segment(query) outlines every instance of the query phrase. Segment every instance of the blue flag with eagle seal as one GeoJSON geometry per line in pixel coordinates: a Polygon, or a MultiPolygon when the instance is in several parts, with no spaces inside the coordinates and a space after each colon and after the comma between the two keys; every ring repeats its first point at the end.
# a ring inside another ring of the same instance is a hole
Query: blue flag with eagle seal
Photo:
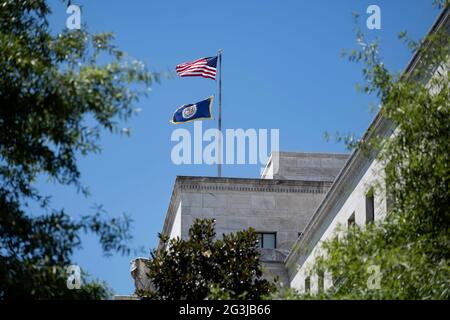
{"type": "Polygon", "coordinates": [[[193,104],[186,104],[177,109],[174,113],[171,122],[177,124],[198,120],[207,119],[212,119],[212,111],[211,113],[213,97],[212,96],[207,99],[193,104]]]}

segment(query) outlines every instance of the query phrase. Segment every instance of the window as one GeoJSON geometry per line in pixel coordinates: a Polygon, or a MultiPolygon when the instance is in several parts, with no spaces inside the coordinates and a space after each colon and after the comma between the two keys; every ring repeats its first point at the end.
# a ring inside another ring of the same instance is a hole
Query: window
{"type": "Polygon", "coordinates": [[[366,195],[366,224],[371,222],[374,221],[374,193],[372,188],[366,195]]]}
{"type": "Polygon", "coordinates": [[[355,223],[355,212],[353,212],[351,216],[349,218],[347,224],[349,228],[355,225],[356,221],[355,223]]]}
{"type": "Polygon", "coordinates": [[[309,276],[305,278],[305,293],[310,293],[311,289],[311,283],[310,278],[309,276]]]}
{"type": "Polygon", "coordinates": [[[318,276],[318,289],[319,293],[325,292],[324,291],[325,288],[324,283],[324,273],[323,271],[319,271],[318,276]]]}
{"type": "Polygon", "coordinates": [[[260,248],[271,249],[275,249],[276,247],[276,233],[258,233],[259,246],[260,248]]]}
{"type": "Polygon", "coordinates": [[[298,237],[301,237],[303,234],[303,232],[298,232],[298,237]]]}

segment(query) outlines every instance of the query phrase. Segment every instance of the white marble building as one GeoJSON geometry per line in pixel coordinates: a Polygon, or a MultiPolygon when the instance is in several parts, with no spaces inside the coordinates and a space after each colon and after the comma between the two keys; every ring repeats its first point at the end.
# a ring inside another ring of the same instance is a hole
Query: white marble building
{"type": "MultiPolygon", "coordinates": [[[[216,232],[219,237],[223,234],[234,232],[252,227],[262,238],[262,258],[267,276],[278,275],[283,283],[287,284],[287,275],[283,262],[299,235],[303,231],[315,208],[319,205],[335,177],[341,169],[349,155],[339,154],[283,153],[276,154],[279,158],[279,173],[273,177],[264,176],[260,179],[227,178],[207,177],[177,177],[167,213],[162,233],[172,238],[179,237],[183,239],[187,237],[189,228],[195,218],[214,218],[216,222],[216,232]],[[278,175],[286,173],[289,179],[282,178],[278,175]]],[[[269,165],[264,172],[271,170],[269,165]]]]}
{"type": "MultiPolygon", "coordinates": [[[[339,232],[345,232],[345,228],[352,224],[364,225],[373,220],[382,219],[387,213],[388,204],[384,182],[384,171],[382,165],[372,156],[367,156],[366,152],[356,149],[349,158],[343,169],[339,174],[323,200],[317,208],[305,228],[304,232],[297,240],[285,261],[290,286],[302,292],[309,291],[316,293],[320,290],[325,290],[332,285],[332,280],[329,274],[318,275],[310,272],[315,259],[321,252],[320,243],[325,240],[341,236],[339,232]],[[339,231],[338,225],[344,226],[344,231],[339,231]]],[[[362,140],[367,140],[373,135],[388,137],[395,135],[396,128],[388,121],[377,114],[362,140]]],[[[450,11],[447,7],[439,16],[431,28],[430,33],[440,30],[450,31],[449,13],[450,11]]],[[[408,64],[404,72],[407,77],[418,65],[422,63],[420,54],[415,54],[408,64]]],[[[429,74],[422,74],[420,79],[413,79],[417,81],[422,81],[427,84],[434,73],[442,71],[442,66],[432,66],[429,74]]]]}
{"type": "MultiPolygon", "coordinates": [[[[253,227],[260,235],[262,244],[262,261],[266,277],[277,275],[283,283],[300,291],[310,290],[316,292],[332,285],[332,279],[325,274],[323,279],[310,272],[315,256],[320,253],[320,242],[338,235],[335,228],[339,225],[357,224],[362,226],[372,220],[382,219],[386,214],[388,205],[383,184],[383,166],[372,156],[368,156],[357,148],[350,156],[342,154],[321,154],[284,152],[273,154],[259,179],[200,177],[177,177],[174,186],[162,233],[171,237],[186,238],[190,226],[195,218],[206,217],[215,218],[217,223],[217,235],[253,227]],[[278,157],[278,168],[274,168],[272,157],[278,157]]],[[[366,133],[364,139],[373,134],[389,136],[396,130],[390,123],[377,114],[366,133]]],[[[148,285],[142,278],[144,266],[143,257],[133,261],[132,274],[138,289],[148,285]]],[[[432,33],[439,29],[450,30],[448,7],[439,16],[429,32],[432,33]]],[[[405,74],[409,74],[420,62],[420,54],[415,54],[405,69],[405,74]]],[[[430,76],[424,74],[423,81],[428,81],[430,76]]]]}

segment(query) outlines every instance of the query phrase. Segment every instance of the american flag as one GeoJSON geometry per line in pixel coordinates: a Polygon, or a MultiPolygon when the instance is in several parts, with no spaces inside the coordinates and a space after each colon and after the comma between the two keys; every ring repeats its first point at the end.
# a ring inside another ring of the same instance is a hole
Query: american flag
{"type": "Polygon", "coordinates": [[[188,62],[180,64],[176,66],[176,71],[179,77],[184,77],[192,76],[193,77],[198,76],[215,80],[216,78],[216,70],[218,57],[216,56],[214,57],[208,57],[199,59],[192,62],[188,62]]]}

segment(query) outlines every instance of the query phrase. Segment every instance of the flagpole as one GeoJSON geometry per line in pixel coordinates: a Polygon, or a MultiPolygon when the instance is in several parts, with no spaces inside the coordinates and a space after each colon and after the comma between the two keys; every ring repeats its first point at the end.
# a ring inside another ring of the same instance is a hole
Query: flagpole
{"type": "Polygon", "coordinates": [[[218,157],[218,177],[222,177],[222,113],[222,61],[222,49],[219,49],[218,53],[219,71],[219,104],[218,111],[219,109],[218,124],[219,136],[218,157]]]}

